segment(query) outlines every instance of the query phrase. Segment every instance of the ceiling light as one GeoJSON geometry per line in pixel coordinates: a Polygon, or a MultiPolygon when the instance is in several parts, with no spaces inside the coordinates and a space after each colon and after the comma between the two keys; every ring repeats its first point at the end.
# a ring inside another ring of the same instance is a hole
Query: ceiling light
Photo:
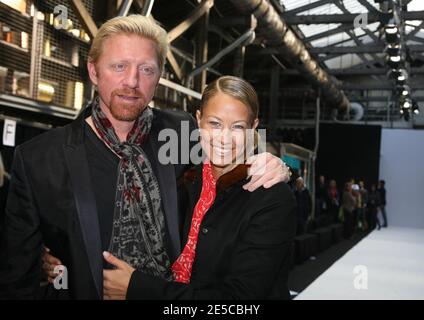
{"type": "Polygon", "coordinates": [[[400,55],[401,44],[389,44],[385,49],[386,53],[390,56],[395,56],[400,55]]]}
{"type": "Polygon", "coordinates": [[[412,102],[412,109],[414,113],[414,114],[418,115],[419,113],[419,107],[416,101],[414,99],[412,102]]]}
{"type": "Polygon", "coordinates": [[[401,56],[399,55],[395,56],[390,56],[390,61],[395,62],[400,62],[401,58],[401,56]]]}
{"type": "Polygon", "coordinates": [[[391,27],[386,27],[385,30],[386,33],[389,34],[396,34],[400,31],[399,30],[397,26],[389,26],[391,27]]]}

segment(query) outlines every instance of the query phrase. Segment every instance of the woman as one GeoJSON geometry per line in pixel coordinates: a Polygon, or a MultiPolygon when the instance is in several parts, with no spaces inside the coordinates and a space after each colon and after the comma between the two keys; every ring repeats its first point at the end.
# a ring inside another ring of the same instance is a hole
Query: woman
{"type": "Polygon", "coordinates": [[[184,228],[183,251],[171,267],[175,280],[170,282],[134,269],[124,262],[105,252],[105,259],[118,269],[104,271],[104,298],[113,299],[125,298],[130,299],[248,299],[289,298],[287,283],[292,247],[292,240],[295,234],[295,199],[287,184],[279,183],[268,189],[260,188],[253,192],[245,191],[242,187],[248,179],[247,166],[244,161],[249,150],[248,131],[258,126],[258,98],[253,88],[244,80],[230,76],[223,76],[212,83],[204,90],[200,108],[196,115],[201,134],[201,145],[205,155],[203,163],[185,173],[179,187],[179,198],[180,210],[186,214],[184,228]]]}
{"type": "Polygon", "coordinates": [[[375,184],[372,184],[370,194],[369,192],[369,196],[368,209],[370,230],[376,229],[376,225],[379,231],[381,227],[381,225],[378,216],[378,209],[381,204],[381,200],[380,195],[377,189],[375,184]]]}
{"type": "Polygon", "coordinates": [[[338,222],[339,201],[339,195],[338,193],[336,181],[334,179],[330,181],[328,189],[328,194],[329,204],[328,209],[329,215],[331,218],[332,222],[338,222]]]}
{"type": "Polygon", "coordinates": [[[357,204],[357,200],[353,194],[352,189],[352,183],[350,182],[345,183],[345,188],[342,199],[342,204],[344,216],[344,229],[345,237],[349,239],[353,237],[354,229],[354,211],[356,208],[357,204]]]}

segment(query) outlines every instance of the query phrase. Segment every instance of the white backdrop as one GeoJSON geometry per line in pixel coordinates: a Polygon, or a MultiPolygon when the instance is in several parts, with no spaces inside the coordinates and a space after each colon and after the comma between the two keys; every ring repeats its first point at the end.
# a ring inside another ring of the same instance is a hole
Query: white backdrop
{"type": "Polygon", "coordinates": [[[388,217],[388,225],[397,226],[419,228],[424,228],[424,130],[387,129],[383,129],[382,133],[380,167],[380,179],[386,180],[387,200],[386,210],[388,217]]]}

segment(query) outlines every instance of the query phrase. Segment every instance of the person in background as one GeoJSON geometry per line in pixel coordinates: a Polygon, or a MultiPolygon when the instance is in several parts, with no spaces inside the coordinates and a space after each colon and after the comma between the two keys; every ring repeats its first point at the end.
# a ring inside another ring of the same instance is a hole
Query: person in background
{"type": "Polygon", "coordinates": [[[327,191],[328,203],[328,213],[331,218],[332,223],[333,222],[337,222],[338,220],[338,216],[340,204],[340,199],[336,181],[334,179],[330,180],[329,186],[327,191]]]}
{"type": "Polygon", "coordinates": [[[295,195],[297,203],[297,235],[300,235],[306,232],[306,228],[307,224],[311,211],[311,199],[310,194],[304,183],[303,177],[297,177],[295,187],[296,185],[295,195]]]}
{"type": "Polygon", "coordinates": [[[327,195],[327,186],[324,175],[319,175],[319,180],[316,187],[316,192],[315,197],[316,195],[316,200],[315,209],[316,217],[322,216],[322,215],[326,214],[328,205],[327,202],[328,202],[327,195]]]}
{"type": "Polygon", "coordinates": [[[386,196],[385,181],[380,179],[379,184],[377,191],[379,192],[380,198],[380,210],[382,214],[383,219],[383,223],[382,227],[387,227],[388,223],[387,222],[386,208],[385,210],[386,204],[386,196]]]}
{"type": "Polygon", "coordinates": [[[352,191],[352,185],[349,181],[345,185],[345,189],[342,198],[342,205],[344,217],[344,233],[346,238],[352,238],[354,231],[354,212],[357,206],[357,199],[353,196],[352,191]]]}
{"type": "Polygon", "coordinates": [[[366,232],[368,228],[368,224],[366,216],[368,200],[368,191],[365,187],[364,181],[359,181],[359,185],[360,189],[359,191],[361,195],[361,199],[362,199],[360,208],[358,208],[358,221],[361,226],[361,230],[366,232]]]}
{"type": "Polygon", "coordinates": [[[378,231],[381,227],[381,225],[378,216],[378,209],[381,204],[381,201],[380,194],[376,188],[377,187],[374,183],[371,187],[371,191],[369,193],[368,202],[369,222],[371,231],[372,230],[376,228],[377,225],[378,231]]]}
{"type": "Polygon", "coordinates": [[[352,194],[355,198],[356,199],[356,203],[355,210],[352,212],[354,213],[353,217],[354,231],[360,230],[362,227],[362,225],[360,225],[360,213],[362,205],[362,196],[361,198],[360,188],[358,184],[353,184],[352,187],[352,194]]]}

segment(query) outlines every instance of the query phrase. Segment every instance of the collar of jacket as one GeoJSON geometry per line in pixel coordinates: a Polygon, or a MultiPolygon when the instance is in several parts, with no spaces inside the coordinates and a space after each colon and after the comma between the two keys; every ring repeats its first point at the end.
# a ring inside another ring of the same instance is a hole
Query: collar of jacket
{"type": "MultiPolygon", "coordinates": [[[[221,176],[218,180],[216,184],[216,188],[218,192],[225,192],[229,190],[234,185],[247,179],[248,177],[248,169],[251,165],[242,164],[238,165],[230,171],[221,176]]],[[[197,179],[202,178],[202,171],[203,165],[201,164],[186,171],[183,176],[183,181],[186,182],[194,183],[197,179]]]]}

